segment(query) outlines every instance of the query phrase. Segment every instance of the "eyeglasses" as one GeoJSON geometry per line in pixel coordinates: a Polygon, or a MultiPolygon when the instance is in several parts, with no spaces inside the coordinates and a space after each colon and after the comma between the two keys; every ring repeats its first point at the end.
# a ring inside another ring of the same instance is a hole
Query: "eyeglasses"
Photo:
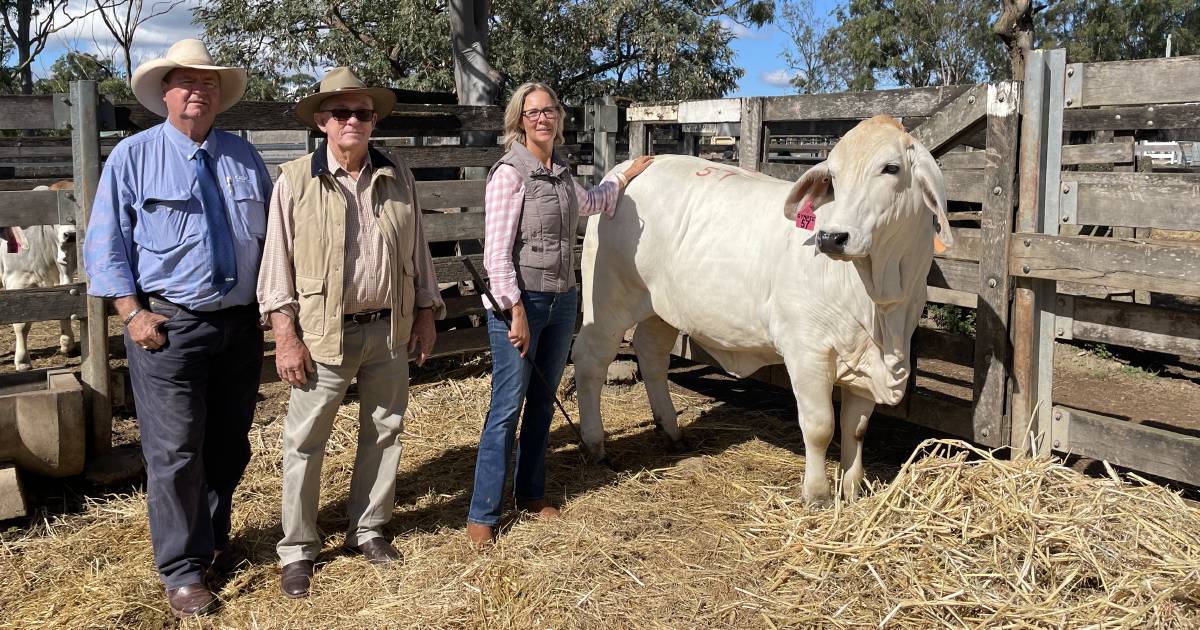
{"type": "Polygon", "coordinates": [[[559,114],[557,107],[548,107],[540,109],[532,109],[523,111],[522,114],[526,120],[533,122],[538,120],[542,116],[549,120],[556,120],[559,114]]]}
{"type": "Polygon", "coordinates": [[[375,111],[371,109],[353,109],[338,108],[329,110],[320,110],[331,115],[340,122],[346,122],[352,116],[363,122],[368,122],[372,121],[375,115],[375,111]]]}

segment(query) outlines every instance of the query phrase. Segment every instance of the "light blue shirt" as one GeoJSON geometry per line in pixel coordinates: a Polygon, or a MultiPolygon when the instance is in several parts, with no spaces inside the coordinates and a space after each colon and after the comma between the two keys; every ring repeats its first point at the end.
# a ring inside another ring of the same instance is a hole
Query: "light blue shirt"
{"type": "Polygon", "coordinates": [[[122,141],[113,150],[103,168],[84,243],[84,265],[89,281],[89,295],[114,298],[143,292],[155,294],[192,310],[209,311],[256,302],[256,282],[267,224],[265,202],[270,198],[272,183],[264,163],[251,144],[236,135],[213,129],[202,144],[196,144],[167,121],[122,141]],[[197,189],[195,152],[203,147],[211,157],[230,220],[237,260],[238,282],[224,297],[212,283],[212,268],[207,225],[197,189]]]}

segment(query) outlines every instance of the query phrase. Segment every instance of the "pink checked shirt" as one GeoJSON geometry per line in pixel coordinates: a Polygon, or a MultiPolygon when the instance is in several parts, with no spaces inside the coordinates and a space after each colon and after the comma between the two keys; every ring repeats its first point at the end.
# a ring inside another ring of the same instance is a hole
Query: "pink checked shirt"
{"type": "MultiPolygon", "coordinates": [[[[495,170],[485,189],[485,228],[484,265],[488,275],[491,292],[505,311],[520,301],[520,291],[512,253],[519,228],[525,192],[523,177],[515,167],[504,163],[495,170]]],[[[576,182],[575,187],[580,217],[589,216],[603,212],[608,217],[613,216],[621,190],[620,184],[614,176],[607,178],[591,190],[586,190],[576,182]]],[[[489,309],[493,306],[483,297],[484,306],[489,309]]]]}

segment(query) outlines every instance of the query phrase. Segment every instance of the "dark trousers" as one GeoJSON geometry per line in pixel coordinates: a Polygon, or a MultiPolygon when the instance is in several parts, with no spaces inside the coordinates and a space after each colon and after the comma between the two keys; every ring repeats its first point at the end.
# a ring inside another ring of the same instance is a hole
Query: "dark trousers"
{"type": "Polygon", "coordinates": [[[162,328],[168,338],[165,347],[148,352],[124,336],[146,467],[148,508],[152,545],[160,579],[169,590],[203,581],[215,549],[228,545],[233,493],[250,459],[249,430],[254,413],[263,357],[263,334],[258,328],[257,305],[234,307],[213,312],[194,312],[153,297],[148,299],[152,311],[168,317],[162,328]]]}

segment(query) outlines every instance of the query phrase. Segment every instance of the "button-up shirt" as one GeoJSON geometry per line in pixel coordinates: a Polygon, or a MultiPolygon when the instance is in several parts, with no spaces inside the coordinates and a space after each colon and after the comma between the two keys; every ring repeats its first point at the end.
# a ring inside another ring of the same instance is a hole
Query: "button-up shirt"
{"type": "Polygon", "coordinates": [[[166,121],[117,144],[104,165],[85,238],[84,261],[91,295],[116,298],[141,292],[155,294],[192,310],[209,311],[256,302],[257,275],[266,229],[266,201],[270,196],[272,183],[264,162],[250,143],[235,135],[213,129],[199,145],[166,121]],[[238,282],[224,297],[212,283],[212,267],[207,224],[197,187],[195,153],[202,147],[208,152],[221,188],[237,258],[238,282]]]}

